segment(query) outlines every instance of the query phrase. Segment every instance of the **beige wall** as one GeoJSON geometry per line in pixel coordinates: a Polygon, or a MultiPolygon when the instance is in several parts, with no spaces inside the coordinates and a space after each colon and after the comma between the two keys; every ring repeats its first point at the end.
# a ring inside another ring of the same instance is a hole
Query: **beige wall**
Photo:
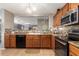
{"type": "Polygon", "coordinates": [[[10,12],[6,10],[4,10],[4,25],[5,29],[13,29],[14,25],[14,15],[10,12]]]}

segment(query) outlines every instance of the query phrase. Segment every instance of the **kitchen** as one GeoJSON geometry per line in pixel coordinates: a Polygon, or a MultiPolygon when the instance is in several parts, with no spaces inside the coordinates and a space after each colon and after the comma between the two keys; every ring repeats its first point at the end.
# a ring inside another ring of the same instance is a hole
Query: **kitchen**
{"type": "Polygon", "coordinates": [[[77,3],[41,3],[37,4],[33,3],[34,4],[30,3],[18,3],[20,4],[16,3],[11,4],[7,3],[3,3],[1,4],[0,5],[0,30],[1,35],[0,33],[1,39],[0,41],[1,55],[5,56],[6,54],[7,56],[14,55],[14,56],[21,55],[27,56],[29,55],[34,56],[32,55],[41,56],[79,56],[79,22],[78,18],[79,14],[79,4],[77,3]]]}

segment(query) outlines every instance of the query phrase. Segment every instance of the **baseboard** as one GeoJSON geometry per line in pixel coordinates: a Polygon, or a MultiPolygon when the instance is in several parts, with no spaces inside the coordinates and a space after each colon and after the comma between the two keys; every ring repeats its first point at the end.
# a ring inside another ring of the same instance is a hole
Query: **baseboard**
{"type": "Polygon", "coordinates": [[[4,50],[6,48],[0,48],[0,50],[4,50]]]}

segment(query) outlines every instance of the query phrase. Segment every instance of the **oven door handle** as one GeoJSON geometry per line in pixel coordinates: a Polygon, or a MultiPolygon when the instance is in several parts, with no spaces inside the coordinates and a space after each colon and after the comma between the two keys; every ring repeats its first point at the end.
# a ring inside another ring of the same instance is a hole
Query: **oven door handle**
{"type": "Polygon", "coordinates": [[[61,40],[55,40],[58,42],[64,45],[66,45],[66,43],[59,41],[61,40]]]}

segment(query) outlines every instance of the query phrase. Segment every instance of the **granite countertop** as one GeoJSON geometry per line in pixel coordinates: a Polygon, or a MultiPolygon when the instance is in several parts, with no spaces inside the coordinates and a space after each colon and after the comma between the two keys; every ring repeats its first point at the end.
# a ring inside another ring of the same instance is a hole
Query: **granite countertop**
{"type": "Polygon", "coordinates": [[[79,48],[79,41],[71,41],[67,42],[73,45],[78,48],[79,48]]]}
{"type": "Polygon", "coordinates": [[[23,32],[11,32],[11,35],[52,35],[52,33],[38,33],[40,32],[36,33],[30,32],[31,33],[23,32]]]}

